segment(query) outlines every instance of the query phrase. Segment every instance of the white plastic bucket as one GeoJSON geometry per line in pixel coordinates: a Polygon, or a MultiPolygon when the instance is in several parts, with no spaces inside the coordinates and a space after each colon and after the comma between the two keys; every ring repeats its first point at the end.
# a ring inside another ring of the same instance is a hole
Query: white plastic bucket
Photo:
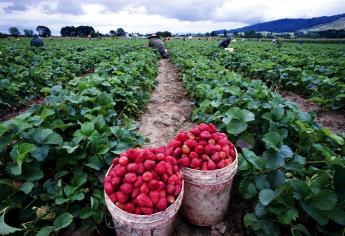
{"type": "Polygon", "coordinates": [[[238,154],[235,148],[236,156],[234,161],[228,166],[224,168],[211,171],[203,171],[186,168],[182,168],[185,184],[185,189],[182,207],[182,214],[186,220],[193,224],[201,226],[210,226],[221,222],[227,214],[230,202],[230,198],[233,179],[237,171],[238,159],[237,161],[238,154]]]}
{"type": "MultiPolygon", "coordinates": [[[[180,193],[178,197],[173,204],[168,207],[165,211],[160,212],[150,215],[138,215],[129,213],[119,208],[113,203],[105,192],[104,193],[106,206],[110,213],[111,213],[116,233],[117,236],[159,236],[172,235],[177,214],[181,206],[184,193],[184,181],[182,181],[182,188],[180,193]]],[[[107,176],[109,171],[113,167],[110,167],[106,175],[107,176]]]]}

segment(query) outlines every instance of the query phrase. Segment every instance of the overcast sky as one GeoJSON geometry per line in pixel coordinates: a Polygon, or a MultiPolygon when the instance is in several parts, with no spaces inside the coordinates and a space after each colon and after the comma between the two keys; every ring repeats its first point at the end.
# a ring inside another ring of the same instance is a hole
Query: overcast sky
{"type": "Polygon", "coordinates": [[[152,33],[161,30],[168,30],[175,33],[198,32],[207,32],[220,29],[232,29],[255,23],[284,18],[305,18],[345,13],[345,0],[211,0],[159,0],[155,1],[151,0],[145,1],[139,0],[27,0],[0,0],[0,31],[7,32],[9,27],[16,26],[21,30],[26,29],[35,29],[37,25],[44,25],[49,27],[54,35],[59,35],[61,27],[68,25],[90,25],[102,33],[107,33],[112,29],[123,28],[128,32],[152,33]]]}

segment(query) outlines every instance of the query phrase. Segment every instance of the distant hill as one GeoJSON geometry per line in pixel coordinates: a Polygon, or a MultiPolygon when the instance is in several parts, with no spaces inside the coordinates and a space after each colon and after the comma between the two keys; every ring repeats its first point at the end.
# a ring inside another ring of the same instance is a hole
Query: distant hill
{"type": "MultiPolygon", "coordinates": [[[[286,32],[293,32],[314,27],[320,25],[325,25],[329,23],[334,22],[340,19],[345,17],[345,13],[341,14],[332,16],[325,16],[306,19],[282,19],[261,23],[256,24],[240,28],[235,29],[227,30],[227,32],[242,32],[254,30],[255,31],[266,31],[279,33],[286,32]]],[[[219,30],[214,32],[221,34],[225,30],[219,30]]]]}
{"type": "Polygon", "coordinates": [[[309,32],[313,31],[315,32],[320,31],[324,31],[332,29],[335,30],[344,30],[345,28],[345,17],[332,22],[315,26],[313,26],[313,27],[301,30],[301,31],[305,32],[309,32]]]}

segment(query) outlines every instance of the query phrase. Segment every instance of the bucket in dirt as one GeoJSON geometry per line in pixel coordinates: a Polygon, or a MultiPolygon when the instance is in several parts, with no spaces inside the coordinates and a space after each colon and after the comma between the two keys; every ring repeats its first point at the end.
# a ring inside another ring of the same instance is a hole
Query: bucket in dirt
{"type": "MultiPolygon", "coordinates": [[[[107,193],[104,192],[106,206],[110,213],[111,214],[117,236],[159,236],[172,235],[174,228],[174,224],[179,210],[181,206],[184,193],[184,181],[182,181],[182,188],[180,193],[175,202],[163,211],[150,215],[142,215],[132,214],[125,211],[121,209],[114,204],[109,197],[107,193]]],[[[110,167],[106,175],[107,176],[112,167],[110,167]]]]}
{"type": "Polygon", "coordinates": [[[237,171],[238,155],[236,148],[235,147],[236,157],[235,159],[231,164],[224,168],[210,171],[203,171],[186,168],[182,168],[182,172],[184,177],[185,186],[184,187],[184,196],[182,206],[182,212],[185,219],[193,224],[201,226],[211,226],[220,223],[224,218],[228,212],[230,201],[231,190],[233,182],[233,179],[237,171]]]}

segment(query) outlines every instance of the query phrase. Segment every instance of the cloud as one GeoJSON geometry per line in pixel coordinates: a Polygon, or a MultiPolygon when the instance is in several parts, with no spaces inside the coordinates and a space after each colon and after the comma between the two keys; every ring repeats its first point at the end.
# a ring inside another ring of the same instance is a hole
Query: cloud
{"type": "Polygon", "coordinates": [[[58,34],[61,27],[67,25],[91,25],[104,33],[121,26],[130,32],[153,32],[157,30],[169,30],[175,32],[207,32],[216,29],[228,29],[265,21],[283,18],[314,17],[324,15],[331,15],[345,12],[345,0],[288,0],[214,0],[210,1],[198,0],[104,0],[0,0],[0,31],[6,31],[11,26],[17,26],[22,28],[35,27],[39,24],[49,26],[55,34],[58,34]]]}

